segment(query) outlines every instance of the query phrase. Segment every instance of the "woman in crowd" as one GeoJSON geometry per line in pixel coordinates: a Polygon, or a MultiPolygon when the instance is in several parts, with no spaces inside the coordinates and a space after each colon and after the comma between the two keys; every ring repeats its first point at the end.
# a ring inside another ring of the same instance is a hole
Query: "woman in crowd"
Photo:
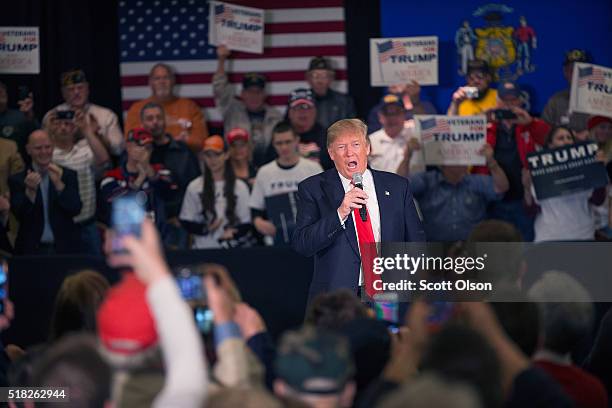
{"type": "MultiPolygon", "coordinates": [[[[535,221],[535,242],[550,241],[593,240],[595,233],[595,225],[591,209],[589,204],[599,205],[603,202],[605,189],[590,190],[539,200],[533,187],[530,172],[523,170],[523,180],[525,201],[528,206],[536,208],[538,212],[535,221]]],[[[546,139],[546,147],[552,149],[564,147],[575,143],[575,135],[570,128],[563,126],[552,128],[546,139]]]]}
{"type": "Polygon", "coordinates": [[[200,157],[203,162],[203,175],[195,179],[188,185],[179,218],[184,228],[193,235],[192,248],[196,249],[211,248],[221,248],[223,240],[227,242],[238,239],[245,229],[245,224],[250,224],[250,211],[248,206],[249,192],[247,185],[241,180],[237,179],[233,169],[223,140],[221,136],[215,135],[205,139],[200,157]]]}
{"type": "Polygon", "coordinates": [[[245,129],[239,128],[234,128],[226,134],[227,143],[229,146],[229,160],[232,166],[236,178],[242,180],[246,183],[250,191],[252,188],[255,178],[257,170],[253,164],[251,159],[252,155],[252,147],[249,134],[245,129]]]}

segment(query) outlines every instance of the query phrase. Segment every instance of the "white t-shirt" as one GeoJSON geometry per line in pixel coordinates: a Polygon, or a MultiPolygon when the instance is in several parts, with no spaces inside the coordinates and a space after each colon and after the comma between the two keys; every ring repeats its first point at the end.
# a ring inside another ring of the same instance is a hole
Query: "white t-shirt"
{"type": "Polygon", "coordinates": [[[75,144],[71,150],[67,152],[55,147],[53,153],[53,162],[57,164],[75,171],[77,174],[79,193],[82,204],[82,208],[80,214],[74,217],[74,221],[78,223],[90,219],[95,215],[96,207],[96,196],[95,173],[94,164],[95,166],[95,158],[87,140],[82,139],[75,144]]]}
{"type": "MultiPolygon", "coordinates": [[[[410,120],[405,122],[404,128],[400,134],[394,138],[389,137],[383,128],[369,135],[371,146],[371,152],[368,159],[369,164],[373,169],[395,173],[398,167],[403,160],[407,142],[414,137],[421,144],[420,135],[414,131],[414,121],[410,120]]],[[[425,164],[422,150],[417,150],[412,153],[410,164],[410,174],[425,171],[425,164]]]]}
{"type": "Polygon", "coordinates": [[[250,207],[259,210],[265,210],[265,198],[276,195],[297,191],[297,187],[300,182],[309,177],[323,171],[322,167],[317,163],[308,159],[300,158],[297,164],[290,168],[281,168],[275,160],[263,166],[258,170],[250,200],[250,207]]]}
{"type": "MultiPolygon", "coordinates": [[[[194,235],[191,249],[222,248],[218,241],[223,234],[227,221],[225,218],[225,214],[227,203],[223,195],[225,181],[215,181],[214,192],[215,190],[215,210],[218,217],[223,218],[221,225],[213,232],[206,235],[194,235]]],[[[203,191],[203,176],[200,176],[189,183],[184,198],[179,218],[188,221],[199,223],[204,223],[204,217],[202,213],[202,204],[201,195],[203,191]]],[[[236,205],[235,212],[240,224],[250,223],[250,210],[248,206],[249,196],[249,191],[247,185],[241,180],[237,179],[235,184],[234,191],[236,198],[236,205]]]]}
{"type": "Polygon", "coordinates": [[[567,241],[572,240],[590,240],[594,239],[595,227],[594,221],[589,204],[589,200],[594,190],[589,190],[542,200],[538,200],[532,185],[532,194],[535,198],[536,203],[540,206],[541,210],[534,222],[535,234],[534,242],[563,240],[567,241]]]}

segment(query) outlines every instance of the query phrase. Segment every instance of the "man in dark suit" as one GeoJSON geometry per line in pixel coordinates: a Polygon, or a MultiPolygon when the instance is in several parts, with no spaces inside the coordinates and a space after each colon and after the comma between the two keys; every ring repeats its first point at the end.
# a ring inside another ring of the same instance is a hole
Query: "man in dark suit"
{"type": "Polygon", "coordinates": [[[343,288],[352,288],[357,294],[359,287],[365,286],[366,292],[370,293],[372,281],[371,261],[374,242],[420,242],[425,240],[425,234],[410,191],[407,179],[391,173],[372,170],[367,167],[367,158],[370,152],[370,144],[367,136],[367,126],[359,119],[343,119],[330,126],[327,133],[327,149],[336,167],[302,181],[298,187],[298,208],[296,226],[292,241],[294,249],[305,256],[315,256],[315,268],[309,294],[310,299],[322,292],[343,288]],[[360,173],[363,178],[363,190],[352,185],[353,174],[360,173]],[[367,215],[364,222],[359,212],[362,205],[367,205],[367,215]]]}
{"type": "Polygon", "coordinates": [[[15,254],[37,254],[70,253],[79,252],[80,244],[80,231],[78,225],[73,222],[73,217],[80,213],[81,205],[76,172],[52,163],[53,145],[47,132],[43,130],[36,130],[30,134],[26,147],[26,151],[33,161],[31,167],[10,177],[9,182],[11,194],[11,209],[18,220],[20,225],[15,244],[15,254]]]}

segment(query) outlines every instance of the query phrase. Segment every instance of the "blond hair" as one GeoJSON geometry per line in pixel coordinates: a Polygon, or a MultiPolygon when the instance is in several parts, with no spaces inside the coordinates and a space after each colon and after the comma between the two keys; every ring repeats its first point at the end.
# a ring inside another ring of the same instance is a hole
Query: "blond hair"
{"type": "Polygon", "coordinates": [[[365,139],[367,144],[369,144],[369,139],[367,135],[367,125],[362,120],[358,119],[342,119],[337,121],[330,126],[327,131],[327,147],[330,147],[333,143],[340,135],[348,133],[355,133],[363,135],[365,139]]]}

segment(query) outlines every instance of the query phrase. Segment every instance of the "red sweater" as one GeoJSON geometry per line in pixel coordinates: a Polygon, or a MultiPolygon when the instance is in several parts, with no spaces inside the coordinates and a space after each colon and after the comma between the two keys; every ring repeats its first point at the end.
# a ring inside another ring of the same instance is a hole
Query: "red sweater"
{"type": "Polygon", "coordinates": [[[547,361],[535,361],[534,364],[544,370],[560,384],[566,393],[575,403],[578,408],[607,408],[608,404],[608,398],[607,393],[601,381],[594,376],[575,366],[565,365],[561,365],[547,361]]]}

